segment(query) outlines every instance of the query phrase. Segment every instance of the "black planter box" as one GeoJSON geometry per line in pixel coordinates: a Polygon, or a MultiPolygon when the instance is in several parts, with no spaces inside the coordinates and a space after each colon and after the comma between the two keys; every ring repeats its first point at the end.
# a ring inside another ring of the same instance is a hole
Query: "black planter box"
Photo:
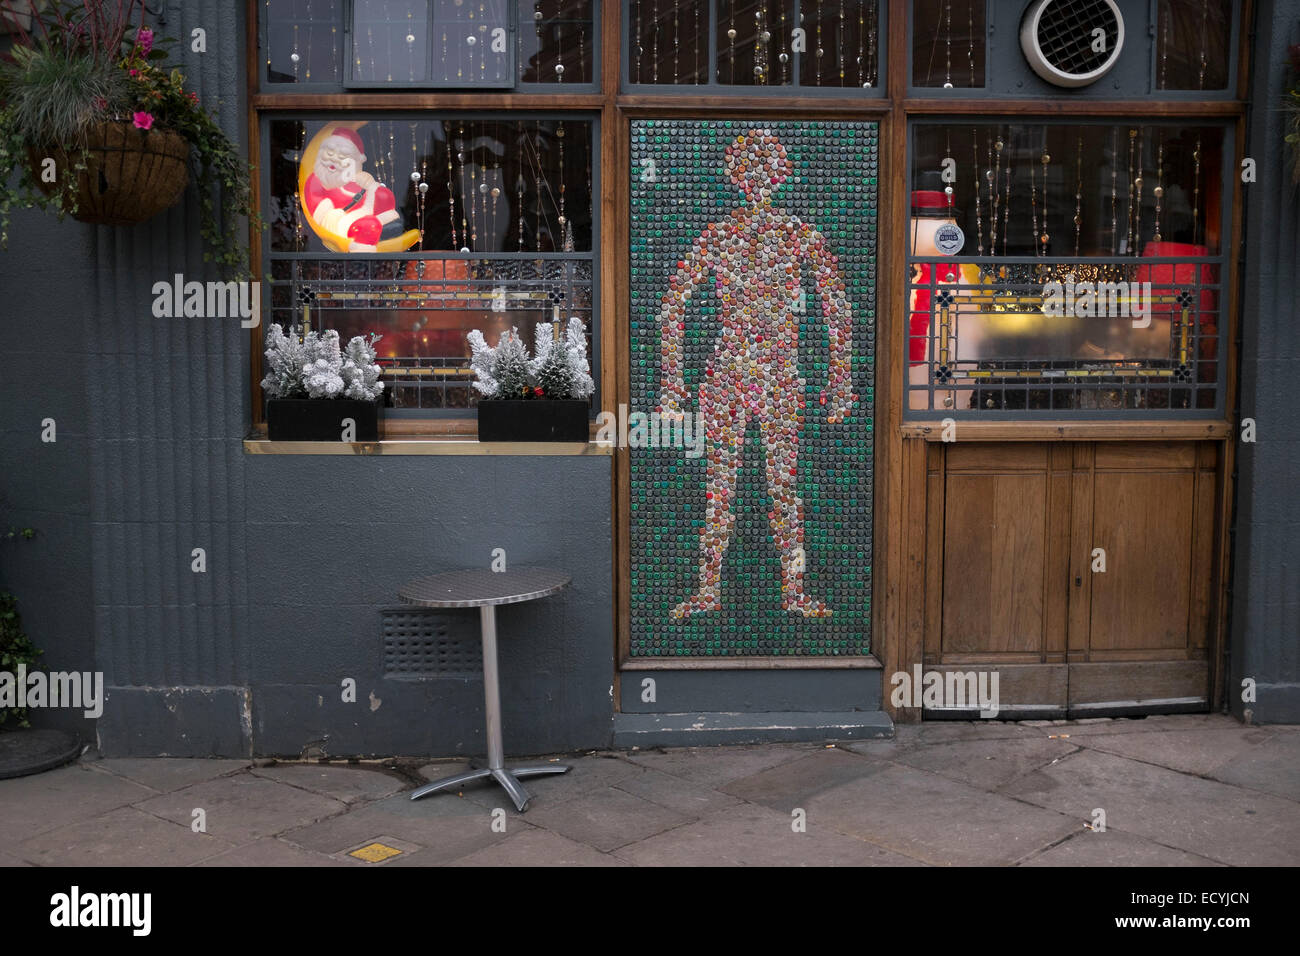
{"type": "Polygon", "coordinates": [[[519,442],[539,441],[586,442],[589,436],[588,402],[584,400],[506,400],[490,399],[481,401],[478,406],[478,439],[484,442],[512,441],[519,442]]]}
{"type": "Polygon", "coordinates": [[[331,441],[338,442],[343,440],[343,419],[350,418],[355,422],[355,442],[373,442],[379,440],[378,425],[380,403],[346,399],[268,399],[266,403],[268,438],[273,441],[331,441]]]}

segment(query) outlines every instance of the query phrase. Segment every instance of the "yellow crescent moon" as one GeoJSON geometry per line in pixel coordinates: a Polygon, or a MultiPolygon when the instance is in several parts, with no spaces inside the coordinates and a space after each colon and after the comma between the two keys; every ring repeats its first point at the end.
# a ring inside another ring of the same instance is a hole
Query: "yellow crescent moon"
{"type": "MultiPolygon", "coordinates": [[[[312,230],[330,251],[343,253],[351,251],[352,240],[322,227],[313,218],[305,198],[305,185],[314,167],[321,143],[338,129],[360,130],[368,121],[328,122],[307,144],[300,162],[298,174],[298,197],[305,219],[312,230]]],[[[381,241],[376,245],[376,251],[385,253],[406,251],[419,240],[419,230],[409,230],[398,237],[381,241]]]]}

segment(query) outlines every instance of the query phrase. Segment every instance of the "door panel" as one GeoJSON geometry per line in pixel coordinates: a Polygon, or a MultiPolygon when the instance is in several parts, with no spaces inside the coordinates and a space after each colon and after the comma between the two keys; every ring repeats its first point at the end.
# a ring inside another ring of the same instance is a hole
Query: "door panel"
{"type": "Polygon", "coordinates": [[[1044,635],[1043,602],[1046,542],[1046,474],[950,475],[947,484],[945,525],[942,648],[945,653],[1041,652],[1044,635]]]}
{"type": "Polygon", "coordinates": [[[1192,473],[1109,473],[1098,471],[1094,479],[1093,547],[1105,550],[1106,571],[1092,574],[1090,651],[1187,648],[1188,634],[1194,477],[1192,473]]]}
{"type": "MultiPolygon", "coordinates": [[[[1215,566],[1214,502],[1219,458],[1217,444],[1184,442],[1060,443],[990,443],[932,446],[927,456],[925,665],[939,673],[997,671],[1001,717],[1114,715],[1204,710],[1208,706],[1210,669],[1206,652],[1215,566]],[[1091,571],[1094,547],[1105,549],[1106,571],[1091,571]]],[[[925,717],[974,717],[976,710],[943,705],[922,707],[925,717]]]]}

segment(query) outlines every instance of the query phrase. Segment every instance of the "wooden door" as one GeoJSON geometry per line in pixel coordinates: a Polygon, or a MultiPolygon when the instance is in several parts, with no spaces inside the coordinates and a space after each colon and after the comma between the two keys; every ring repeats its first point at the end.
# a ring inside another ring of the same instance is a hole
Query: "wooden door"
{"type": "Polygon", "coordinates": [[[1076,456],[1076,543],[1072,548],[1070,672],[1070,711],[1075,715],[1165,712],[1209,709],[1208,645],[1213,546],[1213,509],[1217,456],[1212,443],[1147,442],[1143,443],[1096,443],[1076,456]]]}
{"type": "MultiPolygon", "coordinates": [[[[945,676],[993,670],[997,672],[1000,719],[1207,710],[1209,679],[1207,653],[1214,540],[1213,513],[1217,457],[1214,443],[1057,443],[932,443],[927,462],[927,590],[924,667],[945,676]]],[[[972,717],[976,709],[949,699],[923,706],[926,717],[972,717]]]]}

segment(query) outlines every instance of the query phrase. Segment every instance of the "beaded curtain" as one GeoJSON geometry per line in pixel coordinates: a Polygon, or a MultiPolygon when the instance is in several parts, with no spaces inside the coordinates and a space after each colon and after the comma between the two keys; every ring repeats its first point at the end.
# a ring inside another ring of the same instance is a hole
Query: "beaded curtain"
{"type": "Polygon", "coordinates": [[[633,121],[631,133],[630,411],[650,418],[646,438],[631,434],[631,656],[700,657],[867,654],[870,646],[874,361],[876,290],[878,127],[874,122],[633,121]],[[654,434],[682,444],[702,425],[703,447],[648,447],[654,434]]]}

